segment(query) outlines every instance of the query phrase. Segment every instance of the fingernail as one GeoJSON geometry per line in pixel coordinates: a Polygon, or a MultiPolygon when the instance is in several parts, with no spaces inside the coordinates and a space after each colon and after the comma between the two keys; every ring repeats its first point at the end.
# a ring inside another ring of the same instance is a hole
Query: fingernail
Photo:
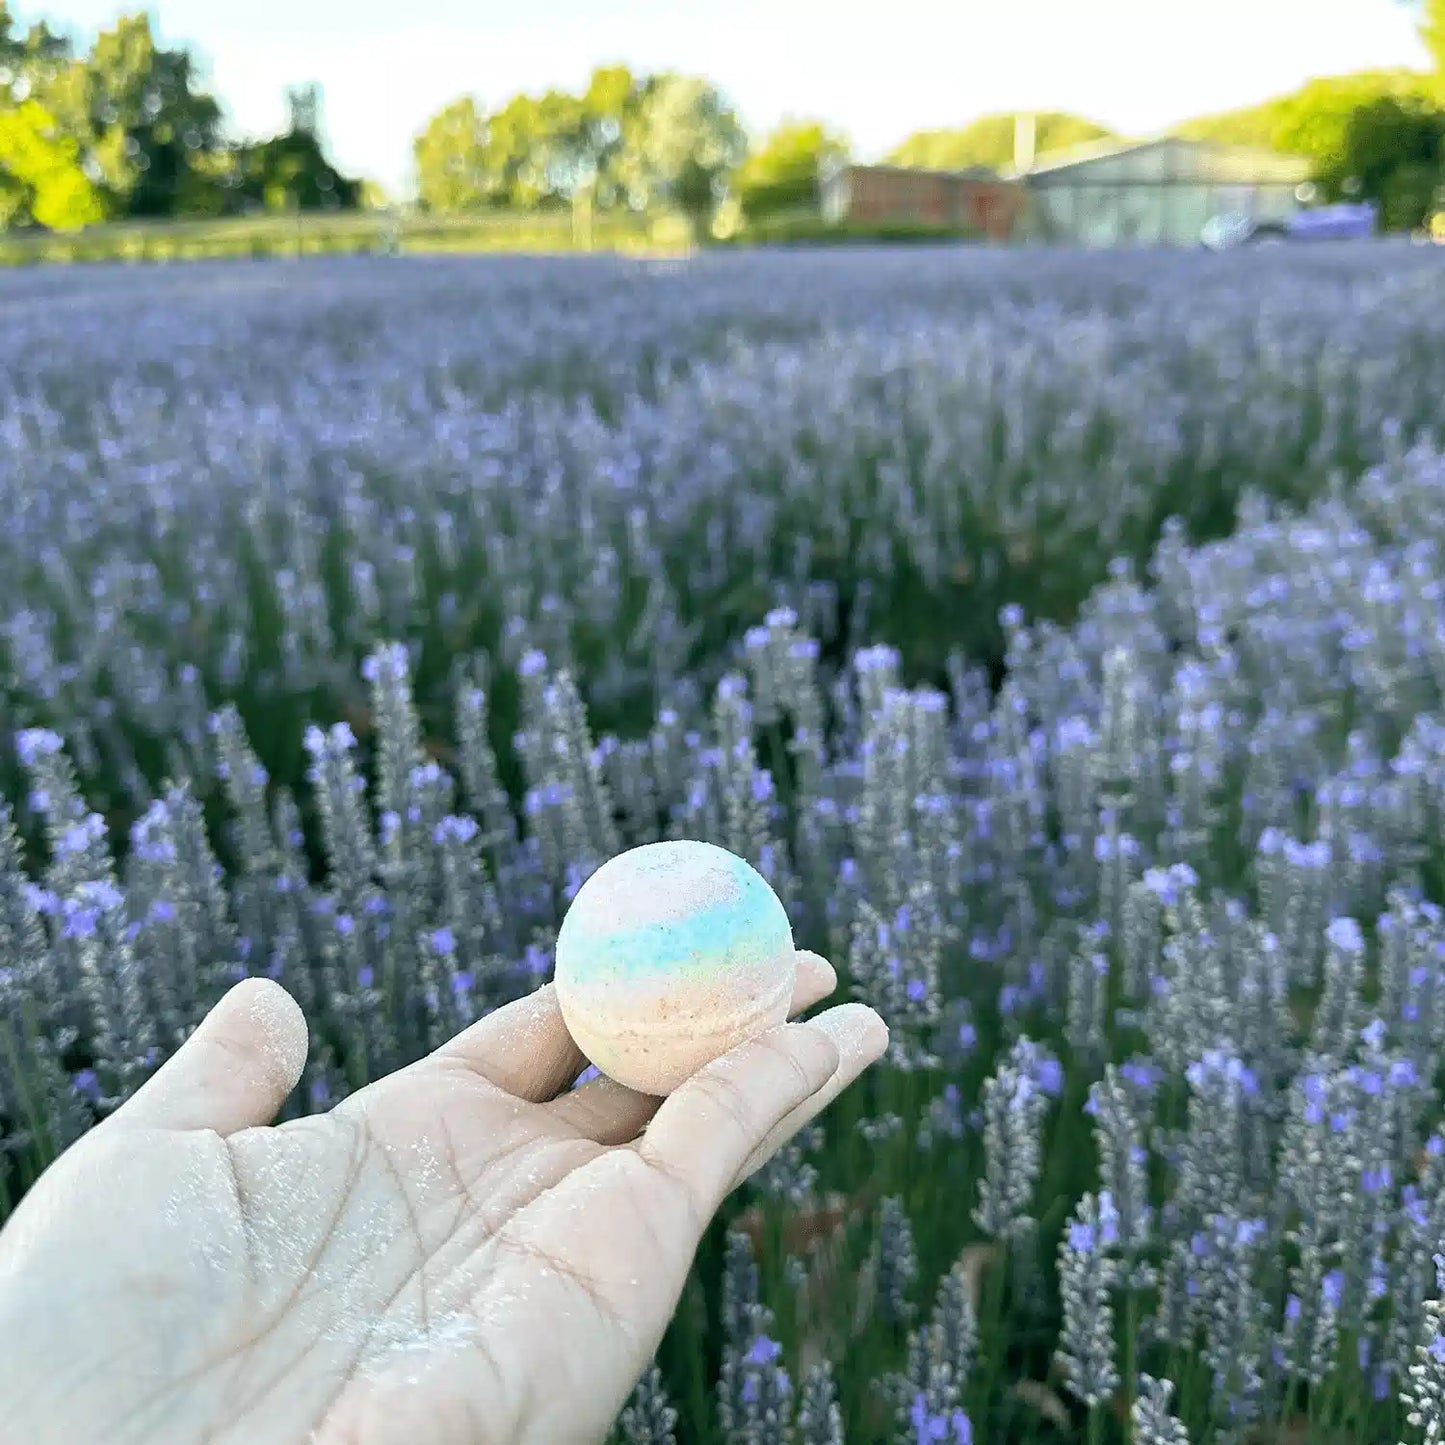
{"type": "Polygon", "coordinates": [[[811,1021],[832,1036],[842,1058],[863,1056],[870,1062],[880,1056],[886,1050],[889,1040],[889,1032],[883,1020],[875,1011],[861,1003],[850,1003],[836,1006],[811,1021]]]}
{"type": "Polygon", "coordinates": [[[798,950],[798,960],[801,965],[805,960],[807,968],[817,975],[821,983],[825,984],[829,994],[836,989],[838,981],[836,971],[829,961],[819,954],[806,950],[798,950]]]}

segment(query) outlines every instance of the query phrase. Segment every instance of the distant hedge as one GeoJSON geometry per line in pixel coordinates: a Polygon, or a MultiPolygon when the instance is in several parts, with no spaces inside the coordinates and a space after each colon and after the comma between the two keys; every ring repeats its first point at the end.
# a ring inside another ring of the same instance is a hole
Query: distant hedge
{"type": "Polygon", "coordinates": [[[904,221],[880,222],[841,221],[831,222],[818,215],[802,216],[792,215],[765,219],[750,225],[723,244],[733,245],[799,245],[898,244],[918,243],[925,244],[976,242],[984,239],[983,233],[973,228],[904,221]]]}
{"type": "MultiPolygon", "coordinates": [[[[569,251],[580,249],[569,213],[519,214],[500,213],[476,218],[412,216],[396,221],[378,213],[355,212],[298,216],[265,215],[229,220],[114,224],[64,234],[37,230],[0,235],[0,266],[62,262],[160,262],[181,260],[282,257],[401,252],[569,251]]],[[[629,218],[598,217],[592,227],[592,250],[682,250],[665,217],[645,224],[629,218]]]]}

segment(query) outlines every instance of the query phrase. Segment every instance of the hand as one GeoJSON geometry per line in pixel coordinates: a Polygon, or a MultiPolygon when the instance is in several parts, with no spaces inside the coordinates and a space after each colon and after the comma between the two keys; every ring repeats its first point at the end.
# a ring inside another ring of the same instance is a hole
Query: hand
{"type": "MultiPolygon", "coordinates": [[[[350,1096],[327,1114],[269,1125],[302,1073],[308,1038],[300,1008],[277,984],[252,978],[232,988],[179,1051],[122,1107],[73,1146],[31,1189],[0,1238],[0,1439],[7,1445],[187,1445],[197,1441],[327,1445],[564,1445],[601,1440],[666,1330],[702,1232],[725,1196],[884,1052],[888,1032],[871,1009],[844,1004],[809,1022],[784,1024],[709,1065],[662,1102],[599,1078],[569,1090],[583,1066],[549,986],[484,1018],[428,1057],[350,1096]]],[[[809,1008],[837,985],[827,962],[800,952],[793,1013],[809,1008]]]]}

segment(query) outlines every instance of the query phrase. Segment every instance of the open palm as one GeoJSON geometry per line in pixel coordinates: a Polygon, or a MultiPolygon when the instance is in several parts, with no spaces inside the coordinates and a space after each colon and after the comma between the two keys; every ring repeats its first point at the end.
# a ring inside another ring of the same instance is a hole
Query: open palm
{"type": "MultiPolygon", "coordinates": [[[[434,1054],[360,1091],[326,1114],[269,1126],[302,1071],[307,1033],[299,1008],[276,984],[248,979],[222,1000],[184,1047],[117,1113],[82,1139],[38,1182],[0,1237],[0,1441],[213,1442],[413,1445],[601,1440],[672,1316],[701,1233],[723,1198],[883,1052],[887,1031],[874,1013],[855,1003],[778,1028],[706,1067],[663,1102],[599,1079],[570,1089],[585,1062],[567,1032],[550,986],[481,1020],[434,1054]]],[[[834,973],[820,957],[799,953],[794,1013],[832,992],[834,973]]]]}

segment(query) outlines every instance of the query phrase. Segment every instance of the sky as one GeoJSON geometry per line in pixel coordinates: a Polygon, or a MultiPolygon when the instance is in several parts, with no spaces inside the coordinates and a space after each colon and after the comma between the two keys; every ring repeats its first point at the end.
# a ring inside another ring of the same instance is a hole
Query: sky
{"type": "MultiPolygon", "coordinates": [[[[284,88],[312,80],[322,85],[324,129],[334,160],[344,172],[378,180],[397,198],[410,192],[412,138],[444,104],[469,93],[490,109],[519,91],[580,90],[594,66],[622,62],[639,72],[666,68],[706,75],[720,87],[755,134],[789,117],[821,117],[848,136],[860,159],[877,159],[914,130],[962,126],[984,112],[1037,109],[1074,111],[1128,135],[1146,135],[1190,116],[1254,102],[1293,89],[1309,77],[1365,68],[1425,65],[1425,53],[1403,0],[886,0],[399,0],[162,0],[148,7],[164,43],[190,46],[237,135],[266,135],[285,125],[284,88]]],[[[84,40],[137,0],[20,0],[21,19],[46,18],[84,40]]]]}

